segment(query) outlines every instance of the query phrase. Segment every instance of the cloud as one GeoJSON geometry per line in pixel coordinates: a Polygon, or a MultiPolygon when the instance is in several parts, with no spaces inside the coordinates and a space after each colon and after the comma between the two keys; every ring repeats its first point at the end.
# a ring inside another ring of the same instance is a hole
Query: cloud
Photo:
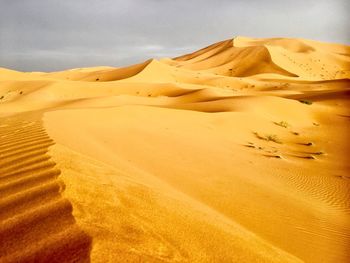
{"type": "Polygon", "coordinates": [[[59,70],[65,68],[102,65],[119,66],[139,62],[152,57],[181,55],[218,41],[240,35],[256,37],[301,37],[333,42],[349,43],[349,34],[348,30],[350,5],[348,0],[333,0],[287,1],[269,0],[265,1],[251,0],[223,0],[219,1],[201,0],[80,0],[71,1],[51,0],[14,0],[8,1],[0,0],[0,66],[26,71],[37,70],[59,70]]]}

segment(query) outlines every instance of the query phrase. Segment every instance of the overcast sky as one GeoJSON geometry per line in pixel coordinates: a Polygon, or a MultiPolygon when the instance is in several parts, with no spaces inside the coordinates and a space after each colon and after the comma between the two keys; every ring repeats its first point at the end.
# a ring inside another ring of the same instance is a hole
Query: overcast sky
{"type": "Polygon", "coordinates": [[[349,44],[350,40],[350,0],[293,0],[289,1],[279,0],[210,0],[0,0],[0,66],[23,71],[49,71],[80,67],[104,65],[113,66],[123,66],[143,61],[149,58],[170,57],[188,53],[213,43],[240,35],[254,37],[298,37],[349,44]]]}

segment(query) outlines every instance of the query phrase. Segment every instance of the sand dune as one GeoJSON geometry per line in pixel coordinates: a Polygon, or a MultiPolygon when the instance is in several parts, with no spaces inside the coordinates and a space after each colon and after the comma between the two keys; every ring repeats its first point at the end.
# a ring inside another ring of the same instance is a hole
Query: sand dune
{"type": "Polygon", "coordinates": [[[100,67],[75,69],[58,72],[19,72],[0,68],[0,191],[1,195],[0,262],[90,262],[346,262],[350,255],[350,164],[348,154],[350,75],[350,47],[301,39],[258,39],[238,37],[217,43],[193,53],[174,58],[154,59],[124,68],[100,67]]]}

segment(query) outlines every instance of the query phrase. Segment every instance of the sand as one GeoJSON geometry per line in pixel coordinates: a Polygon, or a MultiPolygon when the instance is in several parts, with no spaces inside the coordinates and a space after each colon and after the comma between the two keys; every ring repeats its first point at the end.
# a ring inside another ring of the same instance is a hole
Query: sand
{"type": "Polygon", "coordinates": [[[123,68],[102,67],[74,69],[58,72],[21,72],[0,68],[0,262],[346,262],[350,257],[350,166],[348,141],[350,110],[350,46],[299,39],[259,39],[236,37],[177,58],[152,59],[139,64],[123,68]]]}

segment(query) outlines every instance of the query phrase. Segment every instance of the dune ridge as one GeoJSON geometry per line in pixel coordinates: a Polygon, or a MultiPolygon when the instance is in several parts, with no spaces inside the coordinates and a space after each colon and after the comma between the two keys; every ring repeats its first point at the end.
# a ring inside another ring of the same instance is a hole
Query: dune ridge
{"type": "Polygon", "coordinates": [[[198,51],[175,58],[152,59],[124,68],[102,67],[74,69],[58,72],[19,72],[0,68],[0,183],[1,203],[4,220],[0,228],[7,246],[1,246],[0,255],[9,262],[54,257],[57,261],[136,262],[346,262],[350,255],[350,167],[348,138],[350,111],[350,47],[303,39],[238,37],[213,44],[198,51]],[[15,243],[23,233],[23,241],[15,243]]]}
{"type": "Polygon", "coordinates": [[[61,193],[64,188],[63,182],[59,180],[60,170],[55,168],[55,164],[47,153],[49,147],[53,145],[53,140],[49,138],[42,125],[40,113],[22,114],[1,118],[0,133],[0,149],[1,153],[0,166],[0,193],[1,197],[0,206],[0,216],[1,220],[0,227],[0,262],[7,262],[89,262],[89,253],[92,239],[76,225],[72,213],[72,204],[66,199],[62,198],[61,193]]]}

